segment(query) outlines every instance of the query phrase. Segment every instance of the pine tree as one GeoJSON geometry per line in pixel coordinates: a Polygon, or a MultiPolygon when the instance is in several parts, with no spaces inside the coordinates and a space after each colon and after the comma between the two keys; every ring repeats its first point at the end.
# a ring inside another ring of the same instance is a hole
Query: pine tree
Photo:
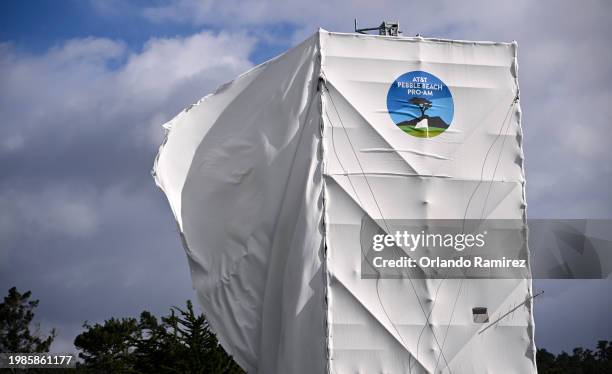
{"type": "Polygon", "coordinates": [[[35,308],[38,306],[39,300],[30,300],[31,292],[28,291],[22,294],[17,291],[16,287],[12,287],[0,305],[0,352],[9,353],[39,353],[48,352],[51,345],[56,335],[55,329],[51,330],[50,334],[46,337],[40,335],[40,326],[33,323],[35,308]]]}
{"type": "Polygon", "coordinates": [[[85,321],[83,327],[87,330],[76,337],[74,343],[76,347],[80,350],[79,356],[83,361],[85,367],[102,372],[129,372],[134,363],[134,359],[133,355],[134,349],[133,345],[135,340],[139,339],[139,329],[138,322],[133,318],[124,318],[120,319],[112,318],[101,324],[97,324],[91,325],[85,321]]]}
{"type": "Polygon", "coordinates": [[[177,307],[172,308],[171,315],[162,319],[169,329],[170,339],[173,353],[177,355],[175,368],[180,372],[187,373],[243,373],[242,369],[231,359],[219,344],[217,338],[210,330],[210,325],[203,314],[196,315],[193,308],[191,301],[187,301],[187,309],[183,310],[177,307]]]}
{"type": "Polygon", "coordinates": [[[85,331],[75,338],[75,346],[80,350],[79,357],[83,360],[82,369],[92,372],[153,373],[207,373],[240,374],[242,370],[223,349],[219,344],[204,315],[195,313],[192,302],[188,301],[186,310],[174,306],[168,316],[162,317],[160,321],[149,312],[142,312],[139,319],[130,318],[118,319],[112,318],[101,324],[84,324],[85,331]]]}

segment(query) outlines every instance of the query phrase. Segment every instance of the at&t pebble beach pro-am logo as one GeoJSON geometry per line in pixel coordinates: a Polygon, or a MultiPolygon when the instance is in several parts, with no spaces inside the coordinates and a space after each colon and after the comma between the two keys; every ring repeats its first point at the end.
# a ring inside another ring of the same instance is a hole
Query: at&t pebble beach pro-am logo
{"type": "Polygon", "coordinates": [[[423,71],[412,71],[402,75],[395,80],[389,89],[387,97],[387,105],[388,111],[394,123],[405,132],[415,137],[428,138],[437,136],[446,130],[452,122],[454,111],[453,99],[449,88],[438,77],[423,71]]]}

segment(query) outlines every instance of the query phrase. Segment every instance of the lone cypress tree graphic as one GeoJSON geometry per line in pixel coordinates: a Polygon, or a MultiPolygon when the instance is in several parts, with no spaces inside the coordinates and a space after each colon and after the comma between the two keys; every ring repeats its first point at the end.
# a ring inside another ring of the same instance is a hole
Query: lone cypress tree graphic
{"type": "Polygon", "coordinates": [[[424,98],[418,97],[415,97],[411,98],[410,103],[418,107],[421,112],[421,117],[419,118],[425,118],[425,112],[432,107],[432,102],[429,100],[424,98]]]}

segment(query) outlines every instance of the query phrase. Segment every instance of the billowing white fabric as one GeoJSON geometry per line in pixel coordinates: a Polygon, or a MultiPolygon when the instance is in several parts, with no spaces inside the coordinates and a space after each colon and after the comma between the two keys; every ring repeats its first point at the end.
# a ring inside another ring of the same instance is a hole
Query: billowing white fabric
{"type": "Polygon", "coordinates": [[[517,78],[516,44],[339,34],[321,30],[302,44],[246,73],[207,96],[169,122],[154,168],[155,181],[165,193],[178,223],[188,257],[194,286],[204,311],[224,348],[250,373],[535,373],[532,307],[527,301],[532,288],[529,280],[485,280],[361,279],[360,231],[364,220],[406,219],[499,218],[525,219],[524,177],[517,78]],[[453,125],[435,138],[419,138],[408,135],[392,122],[387,109],[387,89],[398,76],[419,69],[441,78],[451,90],[454,101],[453,125]],[[472,307],[486,306],[492,319],[521,304],[512,314],[482,333],[483,325],[473,322],[472,307]]]}

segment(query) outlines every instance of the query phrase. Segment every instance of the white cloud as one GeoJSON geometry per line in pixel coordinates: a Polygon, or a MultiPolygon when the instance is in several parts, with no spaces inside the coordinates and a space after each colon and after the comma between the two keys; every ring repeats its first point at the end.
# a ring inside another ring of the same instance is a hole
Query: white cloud
{"type": "Polygon", "coordinates": [[[24,140],[22,136],[18,134],[16,134],[6,138],[1,141],[2,146],[0,149],[1,149],[6,152],[12,152],[21,149],[24,145],[24,140]]]}
{"type": "Polygon", "coordinates": [[[318,7],[309,2],[291,1],[266,1],[250,2],[235,0],[229,0],[222,2],[211,0],[196,1],[192,0],[176,0],[160,6],[155,6],[144,9],[143,14],[146,18],[156,22],[166,22],[171,21],[192,23],[197,25],[208,24],[243,27],[245,25],[259,25],[282,21],[297,22],[311,18],[316,15],[318,7]]]}
{"type": "Polygon", "coordinates": [[[98,38],[73,39],[53,48],[43,55],[21,55],[5,44],[0,50],[0,84],[3,88],[0,111],[6,137],[21,136],[27,144],[29,137],[35,137],[40,130],[52,127],[54,131],[61,132],[64,138],[82,135],[90,126],[103,126],[109,129],[128,125],[132,129],[147,124],[149,115],[160,113],[169,116],[181,108],[177,107],[176,98],[180,98],[182,107],[204,95],[224,81],[232,78],[251,66],[248,58],[254,43],[252,39],[241,34],[213,33],[204,32],[183,38],[161,38],[151,39],[140,53],[129,53],[123,42],[98,38]],[[120,122],[131,118],[144,121],[127,124],[120,122]]]}
{"type": "Polygon", "coordinates": [[[15,233],[22,232],[38,235],[76,237],[88,237],[97,231],[99,226],[99,218],[95,194],[90,188],[86,191],[80,191],[73,186],[46,186],[41,190],[34,192],[24,192],[17,190],[4,190],[0,192],[0,205],[2,209],[0,216],[0,231],[4,236],[4,240],[12,238],[15,233]]]}
{"type": "Polygon", "coordinates": [[[105,61],[123,56],[126,50],[124,43],[120,41],[115,41],[102,38],[87,37],[82,39],[72,39],[65,42],[60,46],[53,47],[47,54],[48,61],[59,68],[63,65],[73,66],[75,64],[81,64],[85,63],[94,64],[100,64],[105,61]]]}
{"type": "Polygon", "coordinates": [[[153,101],[163,101],[170,95],[175,94],[177,89],[185,87],[193,89],[194,84],[199,83],[200,97],[224,80],[228,80],[247,69],[251,66],[248,57],[253,45],[254,40],[242,34],[225,34],[213,35],[209,33],[201,33],[180,39],[153,39],[146,43],[144,50],[140,53],[130,55],[126,63],[115,77],[117,88],[124,99],[131,101],[140,101],[144,104],[153,101]]]}
{"type": "Polygon", "coordinates": [[[161,125],[184,107],[250,67],[249,57],[255,40],[242,34],[201,32],[187,37],[155,38],[148,41],[140,52],[131,52],[122,41],[91,37],[69,40],[51,48],[43,54],[22,54],[9,43],[0,44],[0,121],[3,127],[0,142],[0,168],[3,172],[0,188],[0,233],[3,244],[12,238],[30,234],[45,237],[85,238],[96,234],[101,226],[107,224],[113,212],[125,210],[128,204],[100,203],[112,190],[130,183],[153,183],[148,174],[162,131],[161,125]]]}

